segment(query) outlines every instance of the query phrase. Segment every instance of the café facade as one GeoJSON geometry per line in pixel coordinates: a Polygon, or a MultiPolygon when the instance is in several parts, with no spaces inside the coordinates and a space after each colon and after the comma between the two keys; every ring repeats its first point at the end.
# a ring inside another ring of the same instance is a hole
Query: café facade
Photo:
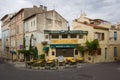
{"type": "Polygon", "coordinates": [[[86,42],[87,38],[88,31],[87,33],[87,31],[77,30],[69,30],[71,31],[67,30],[45,30],[44,33],[45,37],[45,41],[43,43],[45,44],[46,42],[46,45],[44,45],[43,50],[46,55],[46,59],[57,59],[59,55],[60,56],[63,56],[65,58],[72,57],[70,58],[80,57],[82,56],[76,48],[77,48],[77,45],[80,45],[86,42]]]}

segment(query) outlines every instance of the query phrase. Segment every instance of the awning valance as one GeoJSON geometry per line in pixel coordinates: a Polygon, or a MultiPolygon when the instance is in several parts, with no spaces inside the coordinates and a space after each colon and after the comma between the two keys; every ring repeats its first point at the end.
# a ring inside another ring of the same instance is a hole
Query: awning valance
{"type": "Polygon", "coordinates": [[[50,47],[53,48],[76,48],[77,45],[75,44],[51,44],[50,47]]]}
{"type": "Polygon", "coordinates": [[[43,47],[44,52],[45,51],[49,51],[49,47],[43,47]]]}
{"type": "Polygon", "coordinates": [[[70,30],[72,31],[64,30],[44,30],[44,33],[47,34],[80,34],[87,35],[88,33],[88,31],[76,30],[70,30]]]}
{"type": "Polygon", "coordinates": [[[12,50],[11,49],[10,53],[15,54],[16,54],[16,51],[12,50]]]}

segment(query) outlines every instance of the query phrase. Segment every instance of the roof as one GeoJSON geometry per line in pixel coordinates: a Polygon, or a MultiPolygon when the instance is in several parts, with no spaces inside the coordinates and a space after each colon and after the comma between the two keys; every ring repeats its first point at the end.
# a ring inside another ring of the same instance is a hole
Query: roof
{"type": "Polygon", "coordinates": [[[21,12],[25,10],[26,9],[30,9],[28,8],[24,8],[20,9],[16,14],[15,12],[15,15],[11,17],[11,19],[21,12]]]}
{"type": "Polygon", "coordinates": [[[7,16],[8,18],[8,14],[4,15],[1,19],[2,22],[7,16]]]}
{"type": "Polygon", "coordinates": [[[102,29],[107,30],[110,29],[105,27],[92,24],[85,24],[84,22],[76,21],[79,23],[90,26],[96,29],[102,29]]]}
{"type": "Polygon", "coordinates": [[[83,17],[91,21],[95,21],[104,22],[110,22],[102,19],[91,19],[87,17],[83,17]]]}
{"type": "Polygon", "coordinates": [[[55,11],[55,12],[61,16],[67,23],[68,21],[64,18],[59,14],[59,13],[54,10],[48,10],[50,11],[45,11],[37,13],[35,13],[32,15],[24,19],[24,21],[25,21],[37,15],[38,14],[46,13],[55,11]]]}
{"type": "Polygon", "coordinates": [[[24,21],[25,21],[37,15],[39,13],[36,13],[24,19],[24,21]]]}

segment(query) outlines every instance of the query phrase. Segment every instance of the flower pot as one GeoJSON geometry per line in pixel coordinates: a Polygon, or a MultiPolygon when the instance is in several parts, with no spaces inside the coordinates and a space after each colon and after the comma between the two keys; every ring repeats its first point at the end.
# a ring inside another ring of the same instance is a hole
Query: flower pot
{"type": "Polygon", "coordinates": [[[39,67],[40,70],[44,70],[46,68],[44,67],[39,67]]]}

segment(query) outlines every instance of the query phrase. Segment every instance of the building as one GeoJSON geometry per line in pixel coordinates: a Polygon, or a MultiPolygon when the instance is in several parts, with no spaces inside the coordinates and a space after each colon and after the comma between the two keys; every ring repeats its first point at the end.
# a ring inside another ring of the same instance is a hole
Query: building
{"type": "MultiPolygon", "coordinates": [[[[23,27],[24,23],[23,25],[24,21],[23,20],[28,17],[34,14],[34,13],[38,13],[43,12],[47,10],[47,7],[42,5],[39,6],[41,7],[33,6],[33,8],[23,8],[16,13],[12,16],[10,17],[9,21],[9,25],[6,24],[7,21],[6,20],[8,16],[9,15],[6,15],[1,19],[3,24],[2,23],[3,28],[2,26],[2,31],[4,31],[2,34],[3,37],[5,38],[1,38],[5,40],[2,40],[2,43],[5,44],[6,40],[7,40],[5,36],[10,35],[9,41],[6,41],[10,43],[9,47],[10,45],[8,52],[9,50],[9,52],[14,51],[15,54],[13,54],[14,58],[13,56],[14,59],[19,59],[20,57],[21,56],[17,53],[17,49],[18,50],[23,48],[23,33],[24,25],[23,27]],[[4,26],[6,25],[9,29],[6,29],[4,26]],[[3,29],[5,28],[6,30],[3,29]]],[[[3,52],[3,53],[8,51],[5,49],[7,48],[4,48],[3,52]]],[[[4,47],[4,45],[2,46],[4,47]]]]}
{"type": "Polygon", "coordinates": [[[2,56],[2,40],[0,38],[0,59],[2,56]]]}
{"type": "Polygon", "coordinates": [[[28,50],[29,48],[31,35],[33,35],[32,38],[32,46],[36,46],[38,50],[38,55],[43,54],[44,54],[43,47],[44,47],[44,43],[48,42],[47,43],[51,42],[49,40],[47,41],[45,40],[49,39],[49,36],[44,34],[44,30],[68,30],[68,23],[66,19],[65,19],[58,13],[54,10],[47,11],[47,9],[45,12],[37,13],[36,15],[36,13],[25,19],[24,20],[24,24],[25,28],[24,26],[25,30],[24,28],[26,43],[26,49],[28,50]]]}
{"type": "MultiPolygon", "coordinates": [[[[94,39],[98,39],[99,41],[100,47],[99,45],[100,50],[99,48],[99,54],[98,52],[96,56],[95,54],[95,57],[94,61],[95,63],[100,62],[110,62],[115,60],[115,57],[116,56],[117,57],[116,55],[119,55],[117,54],[120,50],[120,43],[118,38],[119,36],[118,37],[119,33],[119,29],[117,28],[113,29],[110,22],[100,19],[93,19],[87,18],[85,13],[82,13],[80,17],[80,18],[73,20],[73,30],[79,30],[88,31],[87,40],[89,41],[93,41],[94,39]],[[115,39],[117,40],[114,40],[115,39]]],[[[93,56],[92,56],[87,53],[86,52],[84,58],[86,62],[92,62],[92,60],[93,56]]],[[[81,42],[82,45],[86,44],[84,43],[86,42],[81,42]]]]}
{"type": "Polygon", "coordinates": [[[49,43],[45,45],[44,45],[43,49],[45,54],[46,54],[46,59],[57,59],[57,57],[62,56],[63,56],[65,60],[69,57],[70,58],[77,58],[81,57],[82,54],[79,53],[77,49],[77,45],[80,44],[82,43],[80,42],[84,42],[88,39],[87,38],[88,31],[76,30],[45,30],[44,32],[45,36],[49,36],[46,38],[45,37],[45,41],[48,41],[49,43]]]}
{"type": "Polygon", "coordinates": [[[109,30],[109,47],[111,54],[109,55],[112,55],[112,58],[110,59],[115,60],[120,60],[120,53],[119,55],[120,49],[120,35],[119,37],[120,33],[120,24],[115,24],[114,26],[113,24],[109,30]]]}
{"type": "Polygon", "coordinates": [[[1,27],[2,35],[2,50],[3,56],[9,59],[10,59],[11,56],[9,52],[10,44],[9,45],[10,41],[10,26],[9,28],[10,24],[10,19],[14,14],[15,13],[11,14],[7,14],[1,19],[2,23],[1,27]]]}

